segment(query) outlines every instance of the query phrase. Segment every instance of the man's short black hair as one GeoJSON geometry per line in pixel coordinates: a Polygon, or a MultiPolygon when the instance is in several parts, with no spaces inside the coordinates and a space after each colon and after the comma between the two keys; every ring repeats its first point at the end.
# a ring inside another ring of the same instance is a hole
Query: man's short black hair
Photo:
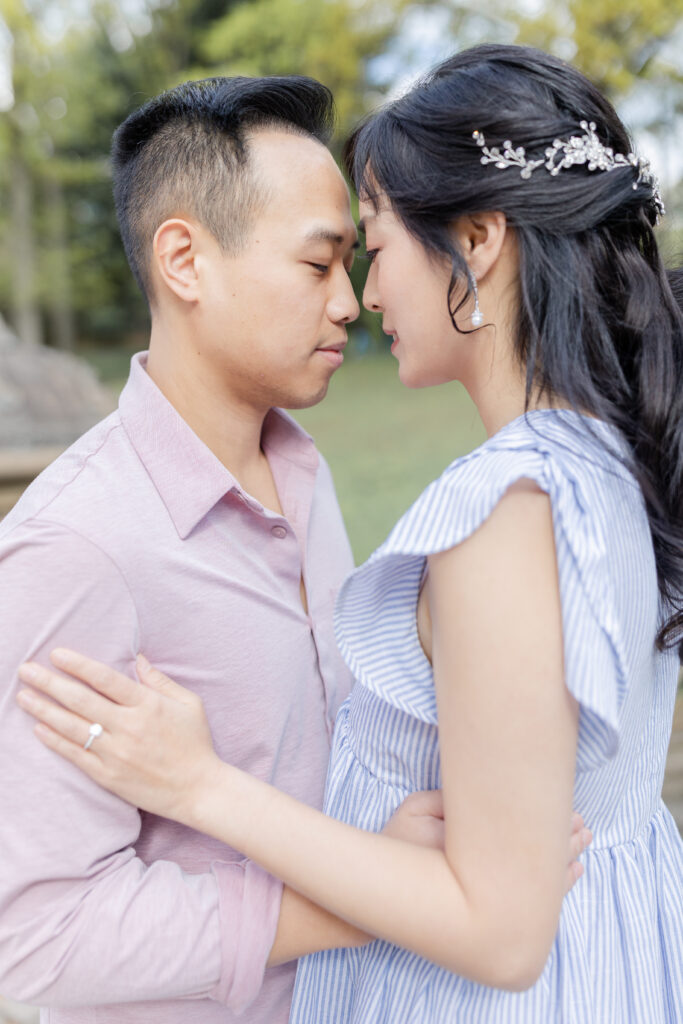
{"type": "Polygon", "coordinates": [[[311,137],[327,145],[334,126],[334,104],[331,92],[319,82],[304,76],[278,77],[219,77],[187,82],[152,99],[126,119],[114,133],[112,151],[114,199],[126,255],[134,275],[148,301],[151,297],[150,260],[153,238],[158,226],[171,216],[193,216],[211,232],[225,252],[236,252],[244,244],[251,222],[266,198],[249,165],[248,136],[255,130],[274,127],[311,137]]]}

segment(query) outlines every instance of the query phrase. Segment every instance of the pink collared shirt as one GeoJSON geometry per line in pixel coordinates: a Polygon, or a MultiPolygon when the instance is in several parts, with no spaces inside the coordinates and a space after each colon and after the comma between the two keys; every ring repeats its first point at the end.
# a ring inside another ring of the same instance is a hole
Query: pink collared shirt
{"type": "Polygon", "coordinates": [[[141,813],[98,787],[32,737],[32,721],[15,703],[17,665],[30,658],[43,662],[54,645],[71,646],[133,675],[137,651],[203,698],[220,756],[312,805],[321,806],[334,716],[352,683],[335,645],[332,621],[335,593],[353,563],[329,471],[307,434],[286,414],[274,409],[265,420],[263,441],[285,516],[275,514],[250,497],[172,407],[146,374],[144,354],[136,356],[117,411],[79,440],[34,482],[0,528],[0,992],[49,1007],[42,1019],[54,1024],[229,1024],[239,1013],[242,1024],[275,1024],[287,1021],[295,964],[263,971],[277,925],[281,885],[235,850],[174,823],[141,813]],[[302,573],[310,610],[305,613],[299,593],[302,573]]]}

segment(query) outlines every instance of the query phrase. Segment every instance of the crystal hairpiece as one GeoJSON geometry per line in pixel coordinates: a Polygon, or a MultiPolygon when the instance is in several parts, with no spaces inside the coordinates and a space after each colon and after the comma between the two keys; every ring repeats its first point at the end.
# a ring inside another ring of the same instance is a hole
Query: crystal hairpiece
{"type": "Polygon", "coordinates": [[[630,166],[638,172],[632,188],[637,189],[639,183],[644,183],[651,188],[658,215],[664,215],[665,209],[657,180],[650,170],[649,161],[631,152],[627,155],[615,153],[612,148],[603,145],[596,134],[596,123],[583,120],[579,123],[585,134],[578,136],[571,136],[568,141],[557,139],[545,151],[545,158],[527,159],[524,147],[513,148],[510,140],[504,141],[502,153],[498,147],[488,147],[482,132],[476,129],[471,135],[482,151],[481,164],[493,163],[497,168],[520,167],[522,178],[528,179],[536,168],[543,166],[554,176],[563,170],[577,164],[586,165],[589,171],[610,171],[618,167],[630,166]]]}

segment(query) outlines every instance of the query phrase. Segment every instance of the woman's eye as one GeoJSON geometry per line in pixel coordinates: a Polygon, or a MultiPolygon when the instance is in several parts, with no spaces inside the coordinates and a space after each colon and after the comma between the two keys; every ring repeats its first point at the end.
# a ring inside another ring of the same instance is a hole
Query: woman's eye
{"type": "Polygon", "coordinates": [[[373,263],[378,253],[379,249],[371,249],[366,251],[364,254],[362,254],[361,258],[366,260],[371,263],[373,263]]]}
{"type": "Polygon", "coordinates": [[[318,272],[322,274],[326,273],[329,269],[328,265],[314,263],[309,264],[318,272]]]}

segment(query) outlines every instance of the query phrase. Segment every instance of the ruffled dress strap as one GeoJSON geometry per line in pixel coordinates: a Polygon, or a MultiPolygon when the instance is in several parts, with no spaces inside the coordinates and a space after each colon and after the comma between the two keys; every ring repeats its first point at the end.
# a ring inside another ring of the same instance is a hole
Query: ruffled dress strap
{"type": "Polygon", "coordinates": [[[519,479],[532,479],[551,497],[563,617],[566,686],[580,704],[588,767],[613,756],[618,748],[619,714],[627,687],[628,671],[607,556],[605,511],[600,499],[600,474],[611,473],[629,480],[636,508],[643,504],[635,482],[613,456],[577,436],[575,422],[569,426],[561,414],[547,411],[539,431],[533,414],[516,421],[470,454],[453,462],[424,492],[400,520],[382,546],[346,580],[338,599],[335,620],[339,648],[357,680],[388,702],[426,722],[436,723],[437,714],[431,667],[419,643],[416,620],[416,604],[427,555],[450,549],[465,540],[485,521],[508,488],[519,479]]]}

